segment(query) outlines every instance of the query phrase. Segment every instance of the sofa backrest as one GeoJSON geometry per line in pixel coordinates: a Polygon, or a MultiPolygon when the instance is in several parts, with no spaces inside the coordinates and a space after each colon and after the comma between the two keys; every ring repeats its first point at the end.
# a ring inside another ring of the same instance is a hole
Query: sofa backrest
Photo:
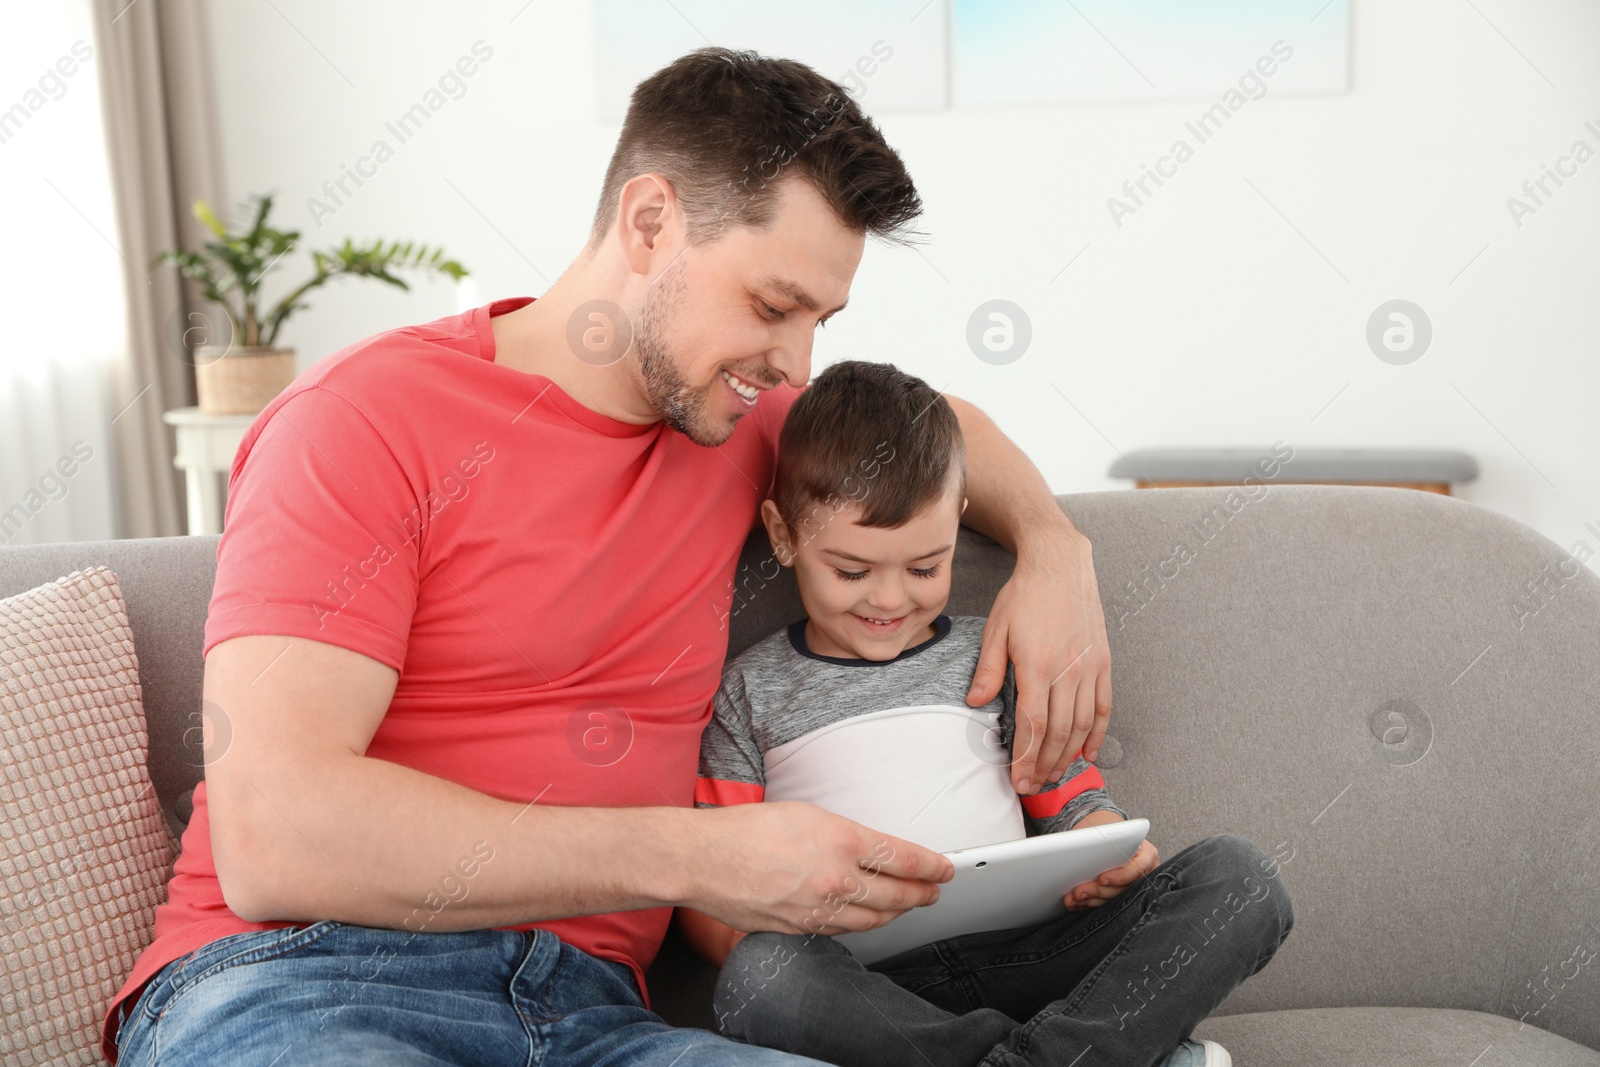
{"type": "Polygon", "coordinates": [[[1254,501],[1233,489],[1152,490],[1064,497],[1067,512],[1093,542],[1113,656],[1115,764],[1104,772],[1114,795],[1130,812],[1152,818],[1152,837],[1165,857],[1210,832],[1238,832],[1275,856],[1296,906],[1297,926],[1268,971],[1224,1002],[1221,1012],[1346,1005],[1454,1007],[1499,1013],[1600,1048],[1600,932],[1593,903],[1600,866],[1600,765],[1600,578],[1552,542],[1513,520],[1460,500],[1404,489],[1282,485],[1258,490],[1254,501]]]}
{"type": "MultiPolygon", "coordinates": [[[[1599,864],[1600,580],[1541,535],[1496,513],[1453,499],[1408,490],[1286,485],[1255,489],[1254,499],[1223,489],[1144,490],[1064,496],[1057,499],[1092,543],[1113,656],[1114,710],[1102,764],[1112,794],[1134,814],[1152,819],[1152,839],[1165,858],[1209,833],[1239,832],[1275,858],[1296,906],[1296,929],[1269,969],[1226,1001],[1223,1012],[1340,1005],[1442,1006],[1495,1012],[1600,1047],[1600,932],[1591,915],[1599,864]]],[[[175,829],[188,819],[188,793],[200,778],[200,640],[214,568],[215,537],[17,547],[0,550],[0,595],[10,595],[95,562],[114,568],[129,604],[152,740],[151,775],[175,829]]],[[[773,565],[764,534],[752,531],[740,562],[730,623],[730,656],[802,614],[791,574],[773,565]]],[[[1012,568],[1008,552],[965,527],[959,538],[949,613],[985,615],[1012,568]]]]}

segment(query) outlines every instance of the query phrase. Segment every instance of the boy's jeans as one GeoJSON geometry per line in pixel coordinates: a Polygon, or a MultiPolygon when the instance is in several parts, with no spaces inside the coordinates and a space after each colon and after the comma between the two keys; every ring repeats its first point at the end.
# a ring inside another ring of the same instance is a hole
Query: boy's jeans
{"type": "Polygon", "coordinates": [[[1242,981],[1265,966],[1293,927],[1292,903],[1276,866],[1245,838],[1222,834],[1196,842],[1103,905],[1036,927],[971,934],[927,944],[866,967],[828,936],[752,933],[738,942],[718,978],[716,1014],[723,1033],[749,1043],[815,1057],[844,1067],[1018,1065],[1145,1067],[1159,1062],[1242,981]]]}
{"type": "Polygon", "coordinates": [[[629,967],[576,950],[547,931],[491,930],[422,934],[326,921],[222,937],[169,964],[157,973],[128,1012],[119,1036],[119,1067],[245,1065],[249,1067],[364,1064],[402,1067],[470,1064],[562,1067],[588,1064],[709,1065],[757,1064],[766,1067],[819,1067],[812,1061],[774,1051],[754,1049],[703,1030],[673,1028],[643,1007],[629,967]]]}

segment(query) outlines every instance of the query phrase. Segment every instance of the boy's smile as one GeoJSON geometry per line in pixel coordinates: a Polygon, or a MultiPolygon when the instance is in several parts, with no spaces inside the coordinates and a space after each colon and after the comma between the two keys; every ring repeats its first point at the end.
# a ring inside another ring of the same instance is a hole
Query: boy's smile
{"type": "Polygon", "coordinates": [[[897,529],[862,527],[855,520],[862,511],[856,502],[835,513],[821,506],[814,513],[821,522],[792,537],[773,500],[763,502],[761,513],[780,564],[793,566],[808,620],[805,630],[806,647],[815,655],[881,661],[892,660],[906,649],[934,637],[934,621],[947,605],[950,587],[950,564],[965,502],[953,485],[938,502],[923,509],[897,529]]]}

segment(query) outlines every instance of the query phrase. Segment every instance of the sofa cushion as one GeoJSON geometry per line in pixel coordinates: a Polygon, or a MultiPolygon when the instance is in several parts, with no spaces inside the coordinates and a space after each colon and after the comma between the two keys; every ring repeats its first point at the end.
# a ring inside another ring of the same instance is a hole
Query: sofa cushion
{"type": "Polygon", "coordinates": [[[0,602],[0,1011],[7,1023],[0,1035],[0,1063],[19,1064],[98,1064],[101,1013],[148,941],[155,907],[163,900],[173,858],[170,838],[146,765],[148,746],[134,646],[116,576],[109,568],[93,567],[0,602]]]}
{"type": "Polygon", "coordinates": [[[107,565],[116,573],[139,658],[139,678],[150,741],[149,771],[173,834],[181,835],[192,812],[192,790],[203,777],[202,728],[203,633],[216,565],[217,534],[106,541],[0,546],[0,598],[17,594],[77,570],[107,565]]]}
{"type": "Polygon", "coordinates": [[[1212,1017],[1196,1028],[1195,1036],[1215,1040],[1227,1048],[1236,1067],[1278,1067],[1295,1064],[1314,1064],[1320,1067],[1600,1067],[1600,1053],[1515,1019],[1478,1012],[1429,1008],[1354,1007],[1288,1010],[1212,1017]]]}

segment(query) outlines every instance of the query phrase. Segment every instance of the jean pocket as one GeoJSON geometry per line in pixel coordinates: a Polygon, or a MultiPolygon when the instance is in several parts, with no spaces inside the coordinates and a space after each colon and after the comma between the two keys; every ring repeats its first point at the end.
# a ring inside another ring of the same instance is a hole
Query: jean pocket
{"type": "Polygon", "coordinates": [[[312,944],[342,924],[331,919],[304,926],[299,925],[229,935],[215,940],[171,962],[158,971],[139,998],[138,1009],[152,1019],[157,1017],[195,983],[235,966],[278,958],[312,944]]]}

